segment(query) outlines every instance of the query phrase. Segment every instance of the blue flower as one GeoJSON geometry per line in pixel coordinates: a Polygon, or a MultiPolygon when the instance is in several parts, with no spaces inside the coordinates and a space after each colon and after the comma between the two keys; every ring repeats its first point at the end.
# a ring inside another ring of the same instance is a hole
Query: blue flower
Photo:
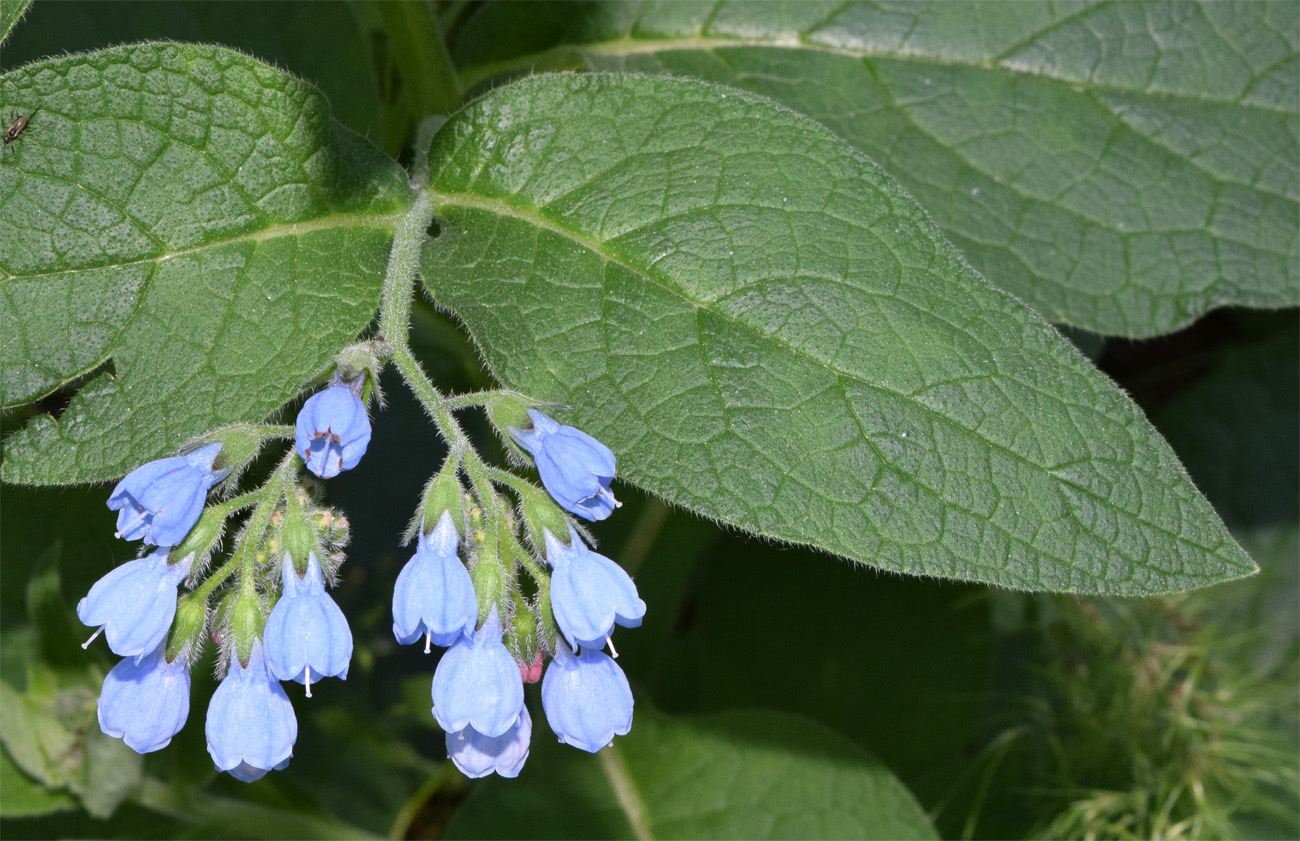
{"type": "Polygon", "coordinates": [[[422,636],[426,639],[425,652],[429,652],[431,644],[449,646],[462,634],[469,635],[474,632],[478,616],[477,600],[469,572],[457,556],[459,539],[449,512],[444,512],[430,535],[420,535],[416,553],[399,574],[394,589],[392,609],[394,619],[393,632],[400,644],[411,644],[422,636]]]}
{"type": "Polygon", "coordinates": [[[223,474],[211,468],[221,448],[221,443],[212,443],[182,456],[161,459],[146,464],[127,475],[114,489],[108,501],[109,510],[121,510],[117,522],[117,536],[130,540],[143,539],[147,545],[174,546],[180,544],[201,515],[208,491],[223,474]]]}
{"type": "Polygon", "coordinates": [[[615,624],[630,628],[638,627],[646,609],[645,602],[639,598],[635,585],[625,571],[611,560],[588,549],[574,529],[570,527],[570,546],[566,545],[545,529],[546,559],[553,569],[551,580],[551,603],[556,622],[571,646],[602,648],[608,640],[615,624]]]}
{"type": "Polygon", "coordinates": [[[340,384],[327,388],[308,399],[297,416],[296,425],[296,450],[311,471],[322,478],[328,479],[356,466],[366,451],[371,435],[371,428],[364,404],[348,386],[340,384]]]}
{"type": "Polygon", "coordinates": [[[232,655],[228,673],[213,695],[207,714],[206,731],[208,750],[218,770],[227,772],[246,783],[256,780],[272,769],[281,769],[287,765],[297,734],[297,724],[292,705],[279,683],[273,679],[266,667],[260,641],[255,641],[247,665],[243,665],[232,655]]]}
{"type": "Polygon", "coordinates": [[[347,621],[340,608],[325,591],[321,567],[314,553],[309,555],[308,569],[303,577],[299,577],[292,561],[286,552],[282,570],[283,591],[267,622],[263,640],[268,671],[279,680],[292,680],[305,684],[307,697],[311,697],[311,681],[313,676],[335,676],[346,679],[354,643],[347,621]]]}
{"type": "Polygon", "coordinates": [[[141,754],[152,752],[165,747],[182,727],[188,717],[191,681],[188,663],[180,656],[170,663],[165,660],[165,641],[147,656],[123,658],[107,675],[98,702],[98,720],[102,731],[111,737],[124,739],[126,745],[141,754]]]}
{"type": "Polygon", "coordinates": [[[471,778],[480,778],[492,773],[508,778],[517,777],[529,754],[532,723],[528,711],[525,706],[520,712],[514,725],[502,735],[494,738],[486,737],[469,727],[457,733],[447,732],[446,737],[448,756],[462,773],[471,778]]]}
{"type": "Polygon", "coordinates": [[[487,738],[499,737],[515,725],[523,706],[523,685],[520,669],[502,641],[502,630],[495,606],[482,628],[470,635],[462,635],[442,657],[435,672],[432,687],[433,715],[438,724],[448,733],[457,733],[469,726],[487,738]]]}
{"type": "Polygon", "coordinates": [[[148,555],[117,567],[94,584],[86,597],[78,603],[77,614],[83,624],[100,629],[82,646],[86,648],[100,631],[104,632],[111,650],[122,657],[136,657],[151,653],[166,637],[176,611],[178,585],[189,573],[192,556],[173,564],[168,564],[169,547],[161,546],[148,555]]]}
{"type": "Polygon", "coordinates": [[[589,435],[573,427],[561,425],[536,409],[529,409],[528,413],[533,422],[532,430],[509,429],[511,433],[534,458],[541,480],[549,494],[565,509],[589,521],[605,520],[619,504],[608,487],[616,472],[616,460],[611,450],[589,435]]]}
{"type": "Polygon", "coordinates": [[[559,643],[555,656],[542,681],[542,700],[548,723],[562,742],[593,753],[608,745],[616,735],[623,735],[630,731],[633,712],[633,697],[626,677],[612,659],[599,650],[584,648],[576,657],[563,643],[559,643]]]}

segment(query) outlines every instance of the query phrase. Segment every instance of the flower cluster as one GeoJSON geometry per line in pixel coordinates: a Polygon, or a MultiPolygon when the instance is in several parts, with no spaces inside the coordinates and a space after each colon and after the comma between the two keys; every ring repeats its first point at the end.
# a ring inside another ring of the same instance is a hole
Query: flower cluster
{"type": "MultiPolygon", "coordinates": [[[[522,634],[518,599],[492,575],[481,576],[486,586],[479,589],[458,555],[463,547],[471,557],[480,554],[488,536],[483,532],[465,548],[453,518],[456,494],[430,494],[445,505],[432,531],[420,534],[416,553],[399,575],[393,598],[394,633],[399,642],[449,647],[437,665],[432,684],[433,716],[446,735],[448,755],[465,775],[477,778],[493,773],[512,778],[520,772],[529,752],[532,722],[524,701],[524,682],[536,681],[548,649],[554,657],[542,680],[542,701],[548,723],[560,741],[593,753],[631,729],[633,698],[626,677],[603,648],[610,645],[614,626],[638,627],[646,608],[629,576],[613,562],[588,548],[579,534],[557,511],[543,511],[537,518],[541,552],[552,571],[547,583],[552,616],[524,604],[522,634]],[[551,618],[560,633],[533,652],[527,649],[528,627],[539,612],[544,630],[551,618]],[[550,526],[563,525],[564,538],[556,537],[550,526]],[[517,611],[508,625],[504,619],[512,605],[517,611]]],[[[618,504],[608,486],[616,472],[613,452],[590,436],[531,408],[532,429],[509,428],[509,433],[532,455],[547,493],[566,510],[590,521],[606,518],[618,504]]]]}
{"type": "MultiPolygon", "coordinates": [[[[217,768],[247,783],[288,764],[297,735],[297,717],[280,681],[302,682],[310,698],[312,680],[332,676],[345,680],[352,651],[352,635],[342,612],[327,592],[323,557],[334,570],[343,558],[336,552],[346,540],[346,523],[327,510],[311,508],[302,489],[264,488],[234,558],[179,601],[179,586],[199,571],[198,557],[211,551],[235,505],[213,505],[211,527],[204,528],[204,510],[211,487],[239,465],[216,466],[226,444],[252,458],[245,429],[234,429],[184,455],[150,462],[127,475],[110,494],[109,509],[120,510],[117,536],[154,546],[150,552],[113,570],[97,582],[76,609],[81,622],[96,629],[85,648],[102,632],[112,652],[124,658],[107,675],[97,704],[100,729],[143,754],[164,748],[188,720],[191,671],[210,626],[221,643],[225,674],[208,707],[206,726],[208,750],[217,768]],[[208,605],[218,584],[232,574],[238,581],[216,609],[208,605]],[[272,610],[265,616],[265,602],[279,590],[272,610]],[[251,533],[260,521],[261,534],[251,533]]],[[[335,385],[308,400],[297,422],[297,449],[303,465],[324,478],[356,465],[370,436],[363,403],[348,385],[335,385]]]]}
{"type": "MultiPolygon", "coordinates": [[[[220,683],[208,705],[205,729],[208,750],[217,769],[248,783],[289,764],[297,736],[297,718],[283,683],[298,682],[309,699],[314,685],[328,676],[346,680],[354,645],[348,621],[327,590],[337,577],[347,537],[346,519],[314,502],[312,489],[359,464],[372,437],[367,405],[378,372],[377,341],[344,349],[329,384],[304,402],[293,427],[239,424],[210,433],[181,455],[150,462],[127,475],[109,495],[119,538],[144,542],[146,552],[102,577],[76,608],[80,620],[103,636],[121,660],[106,677],[98,704],[100,727],[141,754],[163,749],[185,724],[189,712],[192,669],[209,640],[217,644],[220,683]],[[238,479],[267,440],[292,437],[294,445],[258,490],[232,496],[238,479]],[[228,559],[212,564],[229,517],[248,511],[228,559]],[[226,500],[210,502],[214,487],[226,500]]],[[[394,582],[392,631],[399,643],[444,648],[432,679],[432,715],[445,732],[448,757],[469,777],[519,775],[529,752],[533,722],[525,701],[525,684],[539,682],[546,720],[561,742],[595,753],[631,728],[634,699],[613,645],[614,627],[637,628],[647,608],[627,572],[591,548],[574,520],[603,521],[620,505],[609,488],[617,470],[614,453],[590,435],[555,421],[518,395],[493,391],[475,402],[458,399],[455,407],[481,405],[515,456],[531,455],[543,487],[483,462],[446,411],[430,411],[452,445],[451,454],[429,484],[413,527],[417,549],[394,582]],[[517,496],[518,506],[509,503],[499,487],[517,496]]]]}

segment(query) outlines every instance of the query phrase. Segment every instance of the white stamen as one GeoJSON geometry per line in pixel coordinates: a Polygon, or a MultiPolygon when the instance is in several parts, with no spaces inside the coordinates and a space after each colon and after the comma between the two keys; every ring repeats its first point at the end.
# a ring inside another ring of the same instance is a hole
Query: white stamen
{"type": "Polygon", "coordinates": [[[89,639],[86,640],[81,646],[84,650],[88,648],[98,636],[102,633],[104,626],[101,626],[96,629],[89,639]]]}
{"type": "Polygon", "coordinates": [[[427,654],[431,653],[431,631],[426,631],[426,644],[424,649],[424,653],[427,654]]]}
{"type": "Polygon", "coordinates": [[[309,666],[305,668],[305,678],[306,698],[312,698],[311,687],[311,677],[310,668],[309,666]]]}
{"type": "Polygon", "coordinates": [[[613,658],[616,659],[619,657],[618,653],[613,645],[611,636],[606,635],[606,642],[611,652],[613,658]]]}

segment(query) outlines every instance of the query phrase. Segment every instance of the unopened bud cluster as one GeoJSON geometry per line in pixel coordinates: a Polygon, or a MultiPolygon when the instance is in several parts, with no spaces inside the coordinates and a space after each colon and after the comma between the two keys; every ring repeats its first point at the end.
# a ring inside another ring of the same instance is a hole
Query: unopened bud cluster
{"type": "MultiPolygon", "coordinates": [[[[178,456],[150,462],[127,475],[109,495],[120,538],[143,541],[146,553],[106,574],[77,606],[78,617],[104,639],[121,660],[106,677],[98,704],[99,726],[140,753],[160,750],[184,726],[190,709],[190,673],[210,639],[216,645],[220,682],[205,715],[208,750],[217,768],[247,782],[288,765],[297,735],[297,719],[282,682],[298,682],[310,698],[313,685],[329,676],[346,680],[354,644],[347,619],[327,590],[338,581],[348,536],[347,519],[312,500],[304,470],[326,480],[358,465],[371,438],[366,402],[378,368],[373,355],[345,351],[329,384],[306,400],[293,427],[294,447],[259,490],[210,503],[212,491],[227,493],[267,439],[288,436],[288,429],[242,425],[214,432],[178,456]],[[229,517],[250,510],[226,561],[212,568],[229,517]]],[[[588,546],[574,519],[604,520],[618,505],[610,488],[616,467],[614,454],[593,437],[558,422],[514,395],[494,392],[480,401],[516,456],[531,456],[546,492],[521,477],[486,466],[471,447],[456,448],[428,485],[413,525],[416,550],[393,584],[393,636],[401,643],[445,648],[432,680],[432,716],[445,731],[448,756],[469,777],[518,775],[528,754],[532,728],[523,686],[539,681],[546,720],[560,741],[594,753],[631,728],[633,700],[628,681],[611,657],[614,626],[638,627],[646,609],[626,571],[588,546]],[[501,486],[518,499],[515,506],[497,488],[501,486]]]]}

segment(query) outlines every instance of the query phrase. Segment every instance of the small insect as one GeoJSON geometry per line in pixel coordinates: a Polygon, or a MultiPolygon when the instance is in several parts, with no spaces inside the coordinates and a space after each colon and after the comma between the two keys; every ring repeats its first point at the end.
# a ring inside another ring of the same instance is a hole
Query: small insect
{"type": "Polygon", "coordinates": [[[20,114],[15,114],[12,123],[4,135],[3,140],[3,144],[7,146],[21,135],[27,127],[29,122],[35,111],[24,115],[20,114]]]}

